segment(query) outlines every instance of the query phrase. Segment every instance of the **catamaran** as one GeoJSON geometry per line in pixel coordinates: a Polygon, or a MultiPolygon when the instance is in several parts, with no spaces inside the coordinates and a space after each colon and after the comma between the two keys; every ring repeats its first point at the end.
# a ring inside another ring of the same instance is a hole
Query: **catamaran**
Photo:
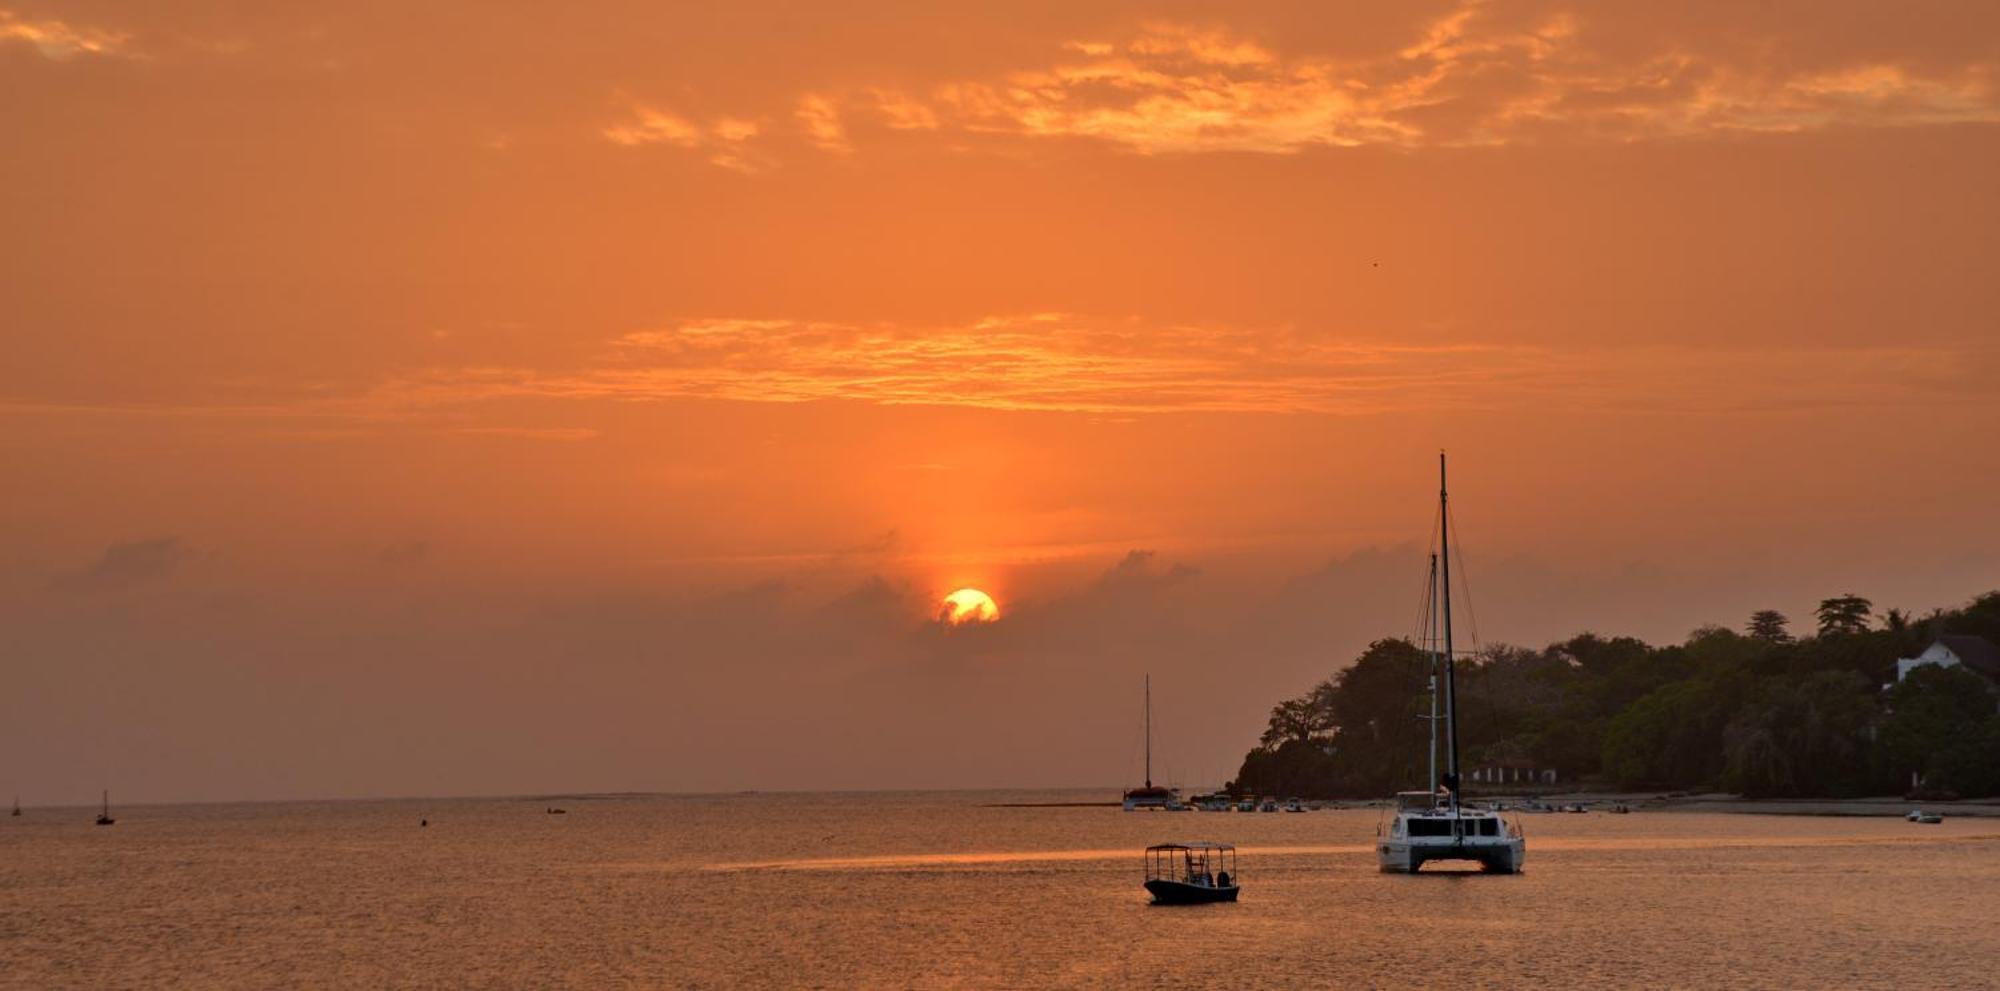
{"type": "Polygon", "coordinates": [[[1385,827],[1378,826],[1378,860],[1382,872],[1414,873],[1430,861],[1471,861],[1492,873],[1519,873],[1525,862],[1525,840],[1518,823],[1505,821],[1498,811],[1462,802],[1456,713],[1455,674],[1450,603],[1449,513],[1444,454],[1440,452],[1439,545],[1431,571],[1431,592],[1440,608],[1426,610],[1424,625],[1437,635],[1424,637],[1431,648],[1432,746],[1430,791],[1399,792],[1394,819],[1385,827]],[[1436,771],[1437,730],[1440,720],[1445,726],[1447,763],[1441,778],[1436,771]],[[1437,717],[1437,671],[1443,670],[1443,717],[1437,717]]]}
{"type": "Polygon", "coordinates": [[[99,815],[95,820],[95,824],[99,826],[107,826],[115,824],[115,819],[109,815],[108,794],[108,789],[103,794],[103,804],[99,815]]]}
{"type": "Polygon", "coordinates": [[[1142,787],[1126,791],[1123,796],[1123,809],[1128,812],[1141,809],[1179,811],[1185,808],[1176,789],[1155,785],[1152,780],[1150,762],[1152,742],[1150,716],[1150,675],[1146,675],[1145,684],[1145,779],[1142,787]]]}

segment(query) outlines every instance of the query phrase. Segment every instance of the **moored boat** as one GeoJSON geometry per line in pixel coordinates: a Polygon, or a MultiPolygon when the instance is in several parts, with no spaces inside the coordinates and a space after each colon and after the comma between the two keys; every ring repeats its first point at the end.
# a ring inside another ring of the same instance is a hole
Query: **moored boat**
{"type": "Polygon", "coordinates": [[[1157,844],[1146,849],[1146,879],[1143,886],[1153,896],[1154,904],[1179,905],[1237,901],[1240,888],[1235,851],[1233,845],[1208,842],[1157,844]]]}
{"type": "MultiPolygon", "coordinates": [[[[1433,780],[1428,791],[1399,792],[1393,821],[1377,830],[1378,865],[1382,872],[1415,873],[1426,863],[1437,861],[1463,861],[1476,863],[1488,873],[1519,874],[1525,862],[1525,839],[1518,822],[1506,821],[1496,809],[1472,806],[1462,800],[1456,713],[1455,674],[1450,603],[1450,521],[1444,455],[1441,451],[1438,523],[1438,546],[1431,571],[1431,594],[1420,624],[1431,644],[1433,710],[1436,703],[1437,670],[1442,669],[1446,767],[1442,776],[1433,780]]],[[[1439,719],[1432,719],[1433,751],[1439,719]]]]}
{"type": "Polygon", "coordinates": [[[1156,786],[1150,776],[1151,742],[1150,674],[1145,679],[1145,779],[1142,787],[1129,790],[1123,794],[1122,807],[1125,811],[1148,810],[1182,811],[1186,809],[1180,799],[1178,790],[1162,786],[1156,786]]]}

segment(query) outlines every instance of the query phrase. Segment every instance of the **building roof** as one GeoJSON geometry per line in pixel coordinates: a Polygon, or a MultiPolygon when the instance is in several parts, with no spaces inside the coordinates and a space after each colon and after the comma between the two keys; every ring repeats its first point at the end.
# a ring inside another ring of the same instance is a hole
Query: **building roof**
{"type": "Polygon", "coordinates": [[[1969,635],[1941,635],[1936,640],[1954,654],[1962,664],[1990,678],[2000,679],[2000,648],[1982,637],[1969,635]]]}

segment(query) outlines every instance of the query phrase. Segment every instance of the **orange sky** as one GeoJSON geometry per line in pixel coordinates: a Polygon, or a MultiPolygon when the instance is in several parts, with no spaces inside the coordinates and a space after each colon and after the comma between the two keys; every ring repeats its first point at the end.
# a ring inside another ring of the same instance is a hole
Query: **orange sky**
{"type": "Polygon", "coordinates": [[[1537,644],[1586,628],[1660,638],[1849,590],[1920,611],[2000,586],[1999,451],[2000,11],[1990,4],[1030,4],[966,13],[898,2],[816,14],[789,5],[157,4],[0,0],[0,336],[0,629],[0,784],[31,802],[84,800],[105,784],[136,800],[545,790],[1117,784],[1136,776],[1138,679],[1154,672],[1168,778],[1207,785],[1231,773],[1270,704],[1414,621],[1438,447],[1451,447],[1480,638],[1537,644]],[[993,592],[1005,616],[976,630],[935,627],[939,595],[968,584],[993,592]]]}

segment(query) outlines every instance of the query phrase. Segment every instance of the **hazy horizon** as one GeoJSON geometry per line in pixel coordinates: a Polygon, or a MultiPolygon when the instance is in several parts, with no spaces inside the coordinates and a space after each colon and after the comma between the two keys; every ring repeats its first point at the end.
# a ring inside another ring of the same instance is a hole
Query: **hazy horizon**
{"type": "Polygon", "coordinates": [[[823,13],[752,1],[719,10],[611,2],[561,14],[495,5],[188,5],[0,0],[1,237],[0,406],[0,790],[32,805],[125,802],[606,792],[1101,786],[1139,777],[1140,678],[1154,677],[1157,779],[1219,784],[1260,734],[1267,709],[1415,623],[1441,448],[1448,449],[1478,640],[1538,647],[1588,630],[1665,642],[1776,607],[1807,633],[1815,602],[1848,591],[1920,615],[1998,588],[2000,381],[2000,7],[1962,3],[1597,4],[1029,4],[978,13],[886,0],[823,13]],[[942,596],[965,586],[993,595],[997,622],[938,623],[942,596]]]}

